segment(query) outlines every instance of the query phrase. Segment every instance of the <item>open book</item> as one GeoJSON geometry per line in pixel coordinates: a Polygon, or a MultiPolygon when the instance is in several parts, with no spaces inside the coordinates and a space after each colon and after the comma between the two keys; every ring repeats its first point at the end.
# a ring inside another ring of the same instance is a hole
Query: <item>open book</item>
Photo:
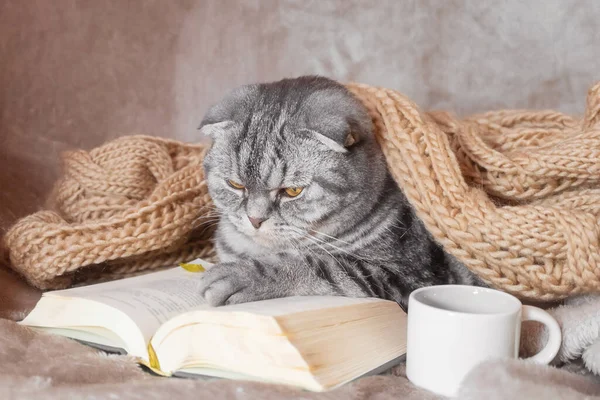
{"type": "Polygon", "coordinates": [[[331,296],[293,297],[218,307],[207,306],[197,292],[203,269],[212,266],[200,259],[180,267],[106,283],[45,293],[34,309],[20,324],[72,338],[102,349],[128,353],[158,374],[169,376],[203,375],[281,383],[316,391],[327,390],[389,365],[403,356],[406,349],[406,314],[395,302],[370,298],[361,299],[331,296]]]}

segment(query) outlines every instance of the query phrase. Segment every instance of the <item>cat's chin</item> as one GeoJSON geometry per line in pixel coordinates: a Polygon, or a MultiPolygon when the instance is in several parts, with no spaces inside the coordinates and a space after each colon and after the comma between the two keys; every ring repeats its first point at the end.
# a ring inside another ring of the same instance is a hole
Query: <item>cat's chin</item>
{"type": "Polygon", "coordinates": [[[262,247],[274,250],[278,250],[285,249],[289,247],[291,241],[276,232],[263,232],[254,230],[250,231],[243,232],[248,239],[253,242],[262,247]]]}
{"type": "Polygon", "coordinates": [[[250,233],[246,235],[249,239],[263,247],[270,248],[276,248],[280,247],[285,243],[278,238],[274,235],[269,233],[255,232],[250,233]]]}

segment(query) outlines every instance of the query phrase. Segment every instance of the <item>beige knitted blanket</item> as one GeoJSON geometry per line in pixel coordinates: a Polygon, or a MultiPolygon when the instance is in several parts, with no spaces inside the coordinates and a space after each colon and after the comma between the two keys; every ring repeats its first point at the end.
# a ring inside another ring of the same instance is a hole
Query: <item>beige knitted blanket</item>
{"type": "MultiPolygon", "coordinates": [[[[580,119],[552,111],[497,111],[462,119],[440,112],[425,113],[407,98],[396,91],[356,84],[347,86],[369,108],[379,142],[386,156],[392,174],[429,230],[442,245],[488,283],[523,298],[542,300],[557,300],[573,294],[600,291],[600,83],[590,89],[584,117],[580,119]]],[[[201,165],[205,147],[141,136],[121,138],[89,152],[75,151],[64,155],[64,176],[57,184],[52,196],[52,211],[43,211],[20,220],[5,236],[12,265],[34,285],[43,289],[58,288],[82,281],[113,278],[198,257],[213,257],[210,238],[214,221],[201,165]]]]}

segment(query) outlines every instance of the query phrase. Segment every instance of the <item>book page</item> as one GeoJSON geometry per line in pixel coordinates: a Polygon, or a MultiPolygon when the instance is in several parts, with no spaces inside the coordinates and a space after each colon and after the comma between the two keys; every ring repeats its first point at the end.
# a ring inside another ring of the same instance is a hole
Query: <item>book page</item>
{"type": "Polygon", "coordinates": [[[248,303],[230,305],[219,308],[219,311],[228,312],[245,312],[254,314],[274,317],[315,310],[339,307],[374,302],[384,302],[385,300],[374,298],[356,298],[336,296],[295,296],[293,297],[288,297],[265,300],[248,303]]]}
{"type": "MultiPolygon", "coordinates": [[[[199,294],[199,288],[202,272],[189,272],[179,267],[172,269],[100,284],[46,293],[44,296],[67,297],[75,297],[88,299],[108,305],[125,313],[138,325],[147,342],[162,323],[177,315],[190,311],[209,307],[199,294]]],[[[191,263],[200,263],[205,267],[212,265],[201,260],[196,260],[191,263]]]]}
{"type": "MultiPolygon", "coordinates": [[[[293,296],[252,302],[221,306],[216,308],[200,307],[185,313],[176,316],[162,325],[153,340],[160,342],[161,338],[170,331],[180,326],[202,322],[210,324],[226,324],[230,327],[236,326],[237,319],[232,314],[249,314],[253,316],[274,317],[290,316],[299,313],[371,303],[379,303],[383,302],[397,304],[391,301],[374,298],[355,298],[336,296],[293,296]]],[[[248,327],[252,319],[256,324],[264,327],[263,319],[253,318],[241,318],[241,325],[248,327]]]]}

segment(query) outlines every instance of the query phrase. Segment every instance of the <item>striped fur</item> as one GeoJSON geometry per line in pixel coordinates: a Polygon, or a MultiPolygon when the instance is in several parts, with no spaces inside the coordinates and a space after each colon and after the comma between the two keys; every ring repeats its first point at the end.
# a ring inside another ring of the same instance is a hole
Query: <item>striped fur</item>
{"type": "Polygon", "coordinates": [[[462,265],[444,252],[428,233],[387,171],[383,155],[374,138],[371,121],[364,108],[342,85],[323,77],[303,77],[271,83],[245,86],[236,90],[209,111],[202,122],[201,130],[213,138],[213,144],[205,159],[209,190],[215,204],[218,221],[217,246],[221,263],[206,273],[201,291],[210,304],[221,305],[294,295],[319,295],[372,296],[394,300],[405,307],[409,292],[426,285],[456,283],[483,284],[462,265]],[[286,197],[281,189],[286,187],[304,187],[303,192],[296,198],[286,197]],[[265,220],[257,230],[251,223],[248,216],[265,220]],[[226,180],[232,180],[245,186],[243,190],[232,188],[226,180]]]}

